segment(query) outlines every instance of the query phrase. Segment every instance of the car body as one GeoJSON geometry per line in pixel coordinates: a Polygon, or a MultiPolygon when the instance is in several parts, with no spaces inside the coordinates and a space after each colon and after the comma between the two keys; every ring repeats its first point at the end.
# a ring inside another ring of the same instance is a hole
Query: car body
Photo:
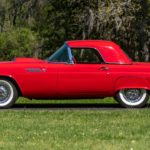
{"type": "Polygon", "coordinates": [[[15,102],[19,95],[31,99],[46,99],[85,98],[95,98],[114,97],[122,106],[134,108],[135,107],[144,107],[148,99],[148,93],[150,89],[150,64],[148,63],[133,62],[123,51],[118,45],[113,42],[109,41],[97,40],[75,40],[65,42],[64,45],[46,60],[42,60],[34,58],[16,58],[11,61],[0,62],[0,108],[8,108],[12,106],[15,102]]]}

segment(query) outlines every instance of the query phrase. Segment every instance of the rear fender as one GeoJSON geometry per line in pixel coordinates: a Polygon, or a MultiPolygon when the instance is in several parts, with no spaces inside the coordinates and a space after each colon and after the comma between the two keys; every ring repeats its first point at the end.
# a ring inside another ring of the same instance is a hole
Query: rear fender
{"type": "Polygon", "coordinates": [[[117,93],[119,90],[127,88],[140,88],[148,90],[150,90],[150,84],[145,78],[141,77],[137,77],[131,76],[133,77],[120,77],[115,83],[114,89],[114,93],[117,93]]]}

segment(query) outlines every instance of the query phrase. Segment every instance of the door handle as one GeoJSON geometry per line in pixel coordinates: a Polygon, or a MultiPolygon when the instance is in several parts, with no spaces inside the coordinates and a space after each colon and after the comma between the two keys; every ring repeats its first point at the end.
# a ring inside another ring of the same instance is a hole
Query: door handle
{"type": "Polygon", "coordinates": [[[99,68],[99,70],[104,71],[110,70],[108,69],[110,68],[103,66],[99,68]]]}

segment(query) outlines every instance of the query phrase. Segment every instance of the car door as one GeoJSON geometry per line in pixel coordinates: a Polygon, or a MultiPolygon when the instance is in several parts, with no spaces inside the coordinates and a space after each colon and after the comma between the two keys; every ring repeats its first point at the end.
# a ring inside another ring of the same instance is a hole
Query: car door
{"type": "Polygon", "coordinates": [[[91,96],[94,97],[98,97],[107,95],[108,96],[112,94],[112,88],[113,90],[112,83],[112,79],[109,70],[109,66],[103,62],[102,58],[101,57],[96,49],[81,48],[77,48],[75,49],[71,49],[72,54],[73,56],[74,64],[62,64],[59,71],[58,80],[58,90],[61,94],[61,95],[76,97],[87,97],[91,96]]]}

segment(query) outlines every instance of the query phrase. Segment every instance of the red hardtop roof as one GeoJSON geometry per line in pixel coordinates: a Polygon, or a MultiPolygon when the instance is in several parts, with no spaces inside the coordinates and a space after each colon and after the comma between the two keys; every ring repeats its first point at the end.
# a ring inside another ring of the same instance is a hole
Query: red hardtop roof
{"type": "Polygon", "coordinates": [[[100,45],[103,46],[113,46],[113,47],[118,45],[116,44],[115,43],[111,41],[101,40],[73,40],[71,41],[67,41],[66,44],[71,47],[80,46],[96,46],[96,47],[100,45]]]}
{"type": "Polygon", "coordinates": [[[110,63],[125,64],[131,64],[132,62],[123,51],[118,45],[111,41],[101,40],[75,40],[71,41],[67,41],[66,43],[69,47],[74,48],[79,48],[77,47],[86,48],[93,48],[97,49],[103,58],[106,63],[110,63]]]}

